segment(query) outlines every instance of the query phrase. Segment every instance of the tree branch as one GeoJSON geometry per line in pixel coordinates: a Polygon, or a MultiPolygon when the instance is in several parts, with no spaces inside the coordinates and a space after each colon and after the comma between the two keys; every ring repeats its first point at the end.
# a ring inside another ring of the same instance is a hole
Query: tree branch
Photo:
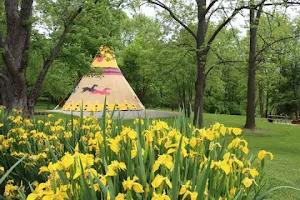
{"type": "Polygon", "coordinates": [[[263,11],[263,5],[262,3],[259,7],[259,9],[256,16],[255,21],[255,25],[259,26],[257,25],[259,25],[259,21],[262,13],[263,11]]]}
{"type": "Polygon", "coordinates": [[[6,15],[7,33],[7,38],[13,38],[13,36],[17,34],[16,28],[17,30],[18,23],[16,23],[19,19],[19,15],[18,4],[19,6],[18,0],[5,0],[5,7],[6,15]],[[14,35],[11,34],[15,33],[14,34],[14,35]]]}
{"type": "Polygon", "coordinates": [[[213,11],[209,13],[209,15],[206,20],[208,24],[210,21],[210,20],[214,13],[218,11],[219,10],[221,10],[225,8],[223,7],[217,7],[216,9],[212,10],[213,11]]]}
{"type": "MultiPolygon", "coordinates": [[[[4,48],[4,53],[2,54],[4,62],[13,79],[18,79],[19,75],[18,76],[19,65],[18,60],[19,58],[15,55],[24,50],[22,45],[20,46],[18,42],[18,40],[23,40],[24,36],[24,32],[20,28],[20,22],[19,1],[17,0],[5,0],[6,23],[7,27],[7,32],[5,42],[1,40],[2,45],[1,43],[2,48],[4,48]],[[15,51],[10,51],[12,46],[15,51]]],[[[27,3],[33,0],[23,0],[22,3],[23,4],[27,3]]]]}
{"type": "Polygon", "coordinates": [[[263,46],[265,46],[265,44],[269,45],[269,41],[268,43],[260,34],[257,35],[263,40],[264,44],[263,46]]]}
{"type": "Polygon", "coordinates": [[[217,56],[218,60],[215,64],[216,65],[211,66],[207,71],[205,74],[205,79],[207,76],[213,68],[217,66],[217,65],[231,63],[244,63],[244,61],[234,60],[225,60],[217,53],[219,52],[217,52],[212,49],[212,52],[217,56]]]}
{"type": "Polygon", "coordinates": [[[283,0],[282,2],[268,3],[264,4],[264,6],[269,6],[284,5],[288,6],[291,5],[300,5],[300,2],[292,1],[283,0]]]}
{"type": "Polygon", "coordinates": [[[217,65],[231,63],[244,63],[244,61],[240,61],[228,60],[229,61],[224,61],[218,62],[214,65],[209,68],[205,74],[205,78],[206,78],[213,68],[217,66],[217,65]]]}
{"type": "Polygon", "coordinates": [[[205,14],[206,16],[206,13],[210,12],[209,11],[214,5],[217,1],[220,1],[218,0],[212,0],[206,9],[205,14]]]}
{"type": "Polygon", "coordinates": [[[195,48],[193,47],[189,44],[185,43],[178,43],[180,44],[175,45],[179,47],[182,46],[186,46],[190,48],[195,48]]]}
{"type": "Polygon", "coordinates": [[[32,14],[32,8],[33,0],[23,0],[21,6],[20,17],[20,21],[19,21],[22,31],[20,31],[20,34],[23,34],[25,39],[24,45],[22,49],[22,57],[20,65],[19,71],[25,71],[28,66],[28,55],[27,51],[29,50],[30,40],[31,25],[28,21],[30,18],[32,14]]]}
{"type": "Polygon", "coordinates": [[[57,43],[54,49],[53,48],[50,55],[45,61],[39,76],[37,81],[31,93],[30,98],[30,102],[33,103],[34,103],[39,94],[41,89],[47,72],[54,60],[58,54],[65,40],[67,35],[71,29],[73,22],[76,18],[81,12],[83,8],[80,6],[78,10],[74,12],[72,16],[70,18],[67,25],[64,29],[64,30],[57,43]]]}
{"type": "Polygon", "coordinates": [[[30,15],[31,17],[32,8],[33,0],[22,0],[21,8],[20,13],[20,21],[21,25],[24,25],[24,22],[29,19],[30,15]]]}
{"type": "Polygon", "coordinates": [[[188,49],[180,59],[178,59],[178,60],[174,66],[169,70],[161,73],[161,75],[169,74],[170,73],[174,71],[175,70],[180,69],[176,67],[181,63],[181,62],[184,57],[186,57],[186,55],[190,52],[195,50],[193,49],[188,49]]]}
{"type": "Polygon", "coordinates": [[[234,18],[234,16],[238,14],[239,10],[242,10],[240,9],[235,9],[231,15],[230,17],[229,17],[224,21],[223,22],[217,29],[210,38],[207,43],[207,46],[206,51],[208,51],[210,47],[210,46],[220,31],[234,18]]]}
{"type": "MultiPolygon", "coordinates": [[[[238,37],[235,31],[235,29],[232,24],[230,20],[229,24],[231,27],[231,29],[230,29],[232,33],[232,35],[236,41],[239,49],[242,51],[240,46],[240,42],[238,37]]],[[[227,18],[229,17],[225,9],[223,9],[223,11],[227,18]]]]}
{"type": "Polygon", "coordinates": [[[2,55],[4,63],[8,69],[11,74],[15,77],[17,77],[17,71],[14,66],[16,65],[15,62],[15,61],[10,50],[9,49],[5,44],[5,42],[3,40],[1,32],[0,33],[0,48],[3,48],[4,49],[4,53],[2,53],[2,55]]]}
{"type": "Polygon", "coordinates": [[[5,0],[5,4],[6,14],[7,20],[6,20],[9,25],[10,23],[15,21],[15,20],[20,17],[19,16],[18,5],[19,5],[18,0],[5,0]]]}
{"type": "Polygon", "coordinates": [[[267,43],[269,44],[264,48],[259,51],[256,55],[255,57],[257,58],[260,54],[271,46],[275,44],[276,43],[286,40],[290,39],[294,39],[300,37],[300,35],[295,35],[297,36],[293,36],[282,38],[281,38],[271,43],[267,43]]]}
{"type": "MultiPolygon", "coordinates": [[[[207,43],[206,51],[208,52],[212,43],[218,34],[232,19],[238,14],[240,10],[247,9],[250,7],[248,6],[242,6],[238,8],[235,8],[231,15],[225,20],[221,23],[213,34],[210,38],[207,43]]],[[[263,5],[266,0],[262,0],[259,4],[255,5],[254,8],[261,7],[259,6],[263,5]]]]}
{"type": "Polygon", "coordinates": [[[175,15],[171,9],[164,4],[162,3],[158,0],[152,1],[154,0],[147,0],[148,3],[156,5],[160,7],[169,12],[170,16],[176,21],[186,30],[196,39],[197,39],[197,37],[195,33],[186,25],[175,15]]]}
{"type": "MultiPolygon", "coordinates": [[[[161,76],[169,74],[172,72],[173,72],[179,69],[177,66],[179,65],[184,57],[186,57],[189,52],[194,51],[194,49],[188,49],[183,55],[183,56],[179,58],[175,65],[174,66],[173,65],[171,69],[164,72],[161,72],[160,74],[161,76]]],[[[166,64],[161,64],[161,62],[155,61],[160,65],[168,65],[166,64]]],[[[152,73],[151,73],[146,76],[153,77],[154,77],[152,73]]],[[[155,73],[157,73],[156,71],[155,73]]],[[[150,79],[152,79],[151,77],[150,79]]]]}

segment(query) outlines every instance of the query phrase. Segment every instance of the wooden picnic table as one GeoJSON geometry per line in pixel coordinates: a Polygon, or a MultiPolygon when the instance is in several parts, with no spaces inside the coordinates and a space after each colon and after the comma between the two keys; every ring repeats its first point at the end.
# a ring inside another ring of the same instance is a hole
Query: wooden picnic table
{"type": "Polygon", "coordinates": [[[274,121],[286,123],[289,123],[289,119],[290,117],[286,115],[269,115],[267,118],[268,122],[269,122],[273,123],[274,121]]]}

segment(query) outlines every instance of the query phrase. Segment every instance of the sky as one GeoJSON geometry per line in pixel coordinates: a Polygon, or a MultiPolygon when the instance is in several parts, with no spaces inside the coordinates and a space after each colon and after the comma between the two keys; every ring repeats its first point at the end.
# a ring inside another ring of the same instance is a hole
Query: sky
{"type": "MultiPolygon", "coordinates": [[[[249,23],[249,19],[248,18],[249,10],[243,10],[245,11],[241,12],[242,14],[243,15],[239,14],[234,18],[234,23],[231,23],[232,25],[240,30],[240,34],[238,35],[242,37],[246,35],[248,29],[247,28],[249,23]]],[[[300,7],[300,6],[294,6],[286,9],[281,8],[277,8],[280,9],[286,12],[286,13],[290,19],[294,19],[299,15],[300,7]]],[[[143,4],[140,8],[140,12],[145,14],[145,15],[150,17],[155,18],[155,17],[157,13],[154,8],[146,4],[143,4]]],[[[266,7],[265,6],[264,11],[268,12],[272,12],[271,7],[266,7]]],[[[221,19],[216,18],[212,18],[212,20],[216,22],[217,21],[221,19]]]]}
{"type": "MultiPolygon", "coordinates": [[[[249,11],[244,10],[243,13],[242,11],[243,16],[240,14],[237,15],[231,23],[232,26],[239,29],[240,31],[239,37],[240,36],[241,37],[245,36],[247,32],[248,22],[249,21],[247,16],[248,16],[249,11]]],[[[140,8],[139,12],[140,12],[150,17],[155,18],[157,13],[153,7],[148,5],[149,4],[144,4],[140,6],[140,8]]],[[[292,19],[296,18],[299,15],[300,11],[300,6],[295,6],[288,8],[286,11],[287,15],[292,19]]],[[[36,24],[36,27],[39,32],[43,34],[47,37],[49,33],[49,30],[42,24],[36,24]]],[[[125,10],[125,12],[130,16],[132,16],[129,9],[125,10]]],[[[217,18],[212,18],[213,21],[216,22],[221,19],[217,18]]],[[[267,8],[263,9],[269,12],[271,7],[267,8]]],[[[225,2],[230,0],[222,0],[225,1],[225,2]]],[[[35,13],[36,16],[39,13],[35,13]]],[[[190,0],[185,0],[188,1],[192,1],[190,0]]],[[[270,1],[272,0],[268,0],[266,1],[270,1]]]]}

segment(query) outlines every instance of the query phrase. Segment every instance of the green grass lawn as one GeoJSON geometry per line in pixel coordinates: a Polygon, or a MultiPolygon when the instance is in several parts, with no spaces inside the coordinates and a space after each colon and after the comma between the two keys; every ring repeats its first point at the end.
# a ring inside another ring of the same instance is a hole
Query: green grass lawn
{"type": "Polygon", "coordinates": [[[47,110],[51,110],[55,108],[57,106],[54,104],[50,103],[46,101],[38,101],[35,106],[35,111],[47,110]]]}
{"type": "MultiPolygon", "coordinates": [[[[266,175],[265,180],[268,186],[276,186],[287,185],[300,188],[300,155],[299,157],[300,149],[300,126],[295,126],[279,124],[275,124],[267,122],[266,119],[257,118],[256,121],[257,128],[261,130],[254,132],[244,130],[244,137],[249,143],[249,154],[257,154],[259,150],[271,151],[274,155],[274,161],[267,161],[266,166],[266,175]]],[[[245,116],[232,116],[226,115],[204,114],[205,125],[207,126],[216,122],[222,123],[226,126],[238,127],[242,128],[245,123],[245,116]]],[[[300,199],[300,192],[283,189],[273,192],[270,198],[273,199],[300,199]]]]}
{"type": "MultiPolygon", "coordinates": [[[[277,186],[286,185],[300,188],[300,156],[298,155],[300,152],[300,126],[295,126],[270,123],[266,121],[266,119],[257,118],[256,121],[258,131],[252,132],[244,130],[244,137],[249,143],[249,155],[257,155],[258,151],[261,150],[271,151],[274,155],[274,161],[267,160],[266,165],[266,175],[265,177],[266,185],[274,187],[277,186]]],[[[245,123],[245,116],[235,116],[215,114],[204,114],[204,121],[206,127],[218,121],[228,127],[238,127],[242,128],[245,123]]],[[[300,199],[300,192],[285,189],[281,189],[272,193],[269,197],[272,199],[300,199]]],[[[57,117],[61,117],[65,119],[70,119],[70,116],[61,114],[53,114],[57,117]]],[[[174,118],[163,119],[172,125],[174,121],[174,118]]],[[[124,125],[128,125],[133,124],[131,120],[124,120],[124,125]]]]}

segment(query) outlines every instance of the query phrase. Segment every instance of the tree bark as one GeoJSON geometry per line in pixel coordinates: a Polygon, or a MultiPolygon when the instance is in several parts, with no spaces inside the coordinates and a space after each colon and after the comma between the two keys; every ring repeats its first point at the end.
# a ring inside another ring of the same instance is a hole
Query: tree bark
{"type": "MultiPolygon", "coordinates": [[[[269,112],[269,90],[267,87],[266,93],[267,93],[266,96],[266,104],[265,117],[268,118],[269,112]]],[[[270,86],[267,85],[268,88],[270,86]]]]}
{"type": "Polygon", "coordinates": [[[263,94],[263,87],[261,81],[259,84],[259,100],[260,110],[260,114],[261,118],[264,118],[264,109],[263,94]]]}
{"type": "Polygon", "coordinates": [[[195,98],[194,113],[194,117],[193,121],[194,125],[198,125],[198,127],[202,128],[203,126],[203,122],[204,100],[204,93],[205,71],[206,56],[207,52],[204,46],[205,39],[206,33],[206,22],[205,18],[206,10],[206,1],[204,0],[198,0],[197,2],[198,14],[198,23],[196,39],[196,48],[197,70],[197,79],[195,85],[195,98]]]}
{"type": "Polygon", "coordinates": [[[247,100],[246,121],[245,128],[251,129],[255,129],[256,126],[255,121],[255,95],[256,97],[255,90],[256,68],[256,57],[257,35],[257,29],[259,24],[259,20],[261,15],[262,9],[263,6],[261,5],[258,10],[256,16],[255,15],[254,0],[251,0],[250,5],[250,48],[248,66],[248,83],[247,100]]]}
{"type": "Polygon", "coordinates": [[[184,80],[183,78],[182,85],[182,98],[184,99],[182,99],[184,111],[185,111],[185,116],[188,116],[188,113],[189,107],[187,103],[187,99],[186,95],[187,97],[186,85],[184,80]]]}
{"type": "Polygon", "coordinates": [[[197,64],[198,67],[197,76],[198,77],[195,85],[196,86],[195,91],[196,91],[195,98],[194,116],[193,123],[199,127],[203,127],[203,121],[204,101],[204,81],[205,65],[206,64],[202,63],[202,59],[200,58],[197,64]]]}
{"type": "Polygon", "coordinates": [[[176,74],[174,77],[177,88],[178,96],[180,104],[182,103],[182,102],[181,87],[180,87],[176,74]]]}
{"type": "Polygon", "coordinates": [[[32,12],[32,8],[33,0],[23,0],[20,6],[17,0],[5,0],[5,5],[7,34],[5,41],[4,41],[0,32],[0,47],[4,50],[2,54],[3,63],[4,63],[2,71],[1,84],[1,96],[3,104],[5,105],[7,110],[10,110],[14,108],[21,109],[26,113],[28,111],[27,104],[27,92],[26,75],[26,71],[28,64],[28,54],[30,37],[31,25],[27,22],[31,16],[32,12]]]}
{"type": "Polygon", "coordinates": [[[190,86],[188,89],[188,107],[187,116],[190,117],[191,115],[191,106],[192,102],[193,92],[192,88],[194,87],[190,86]]]}

